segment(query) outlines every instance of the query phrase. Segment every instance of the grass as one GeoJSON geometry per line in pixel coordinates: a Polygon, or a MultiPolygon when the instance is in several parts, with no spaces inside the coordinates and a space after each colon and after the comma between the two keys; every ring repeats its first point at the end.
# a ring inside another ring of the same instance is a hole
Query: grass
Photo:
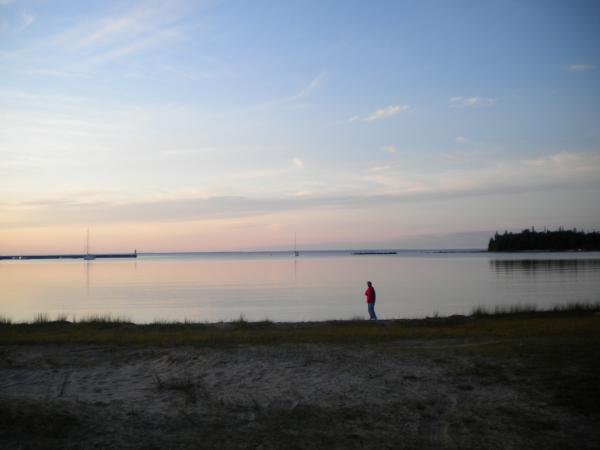
{"type": "MultiPolygon", "coordinates": [[[[197,392],[201,386],[194,383],[189,375],[186,375],[180,378],[162,379],[157,375],[155,373],[154,378],[157,390],[166,390],[180,392],[185,396],[187,403],[195,403],[197,399],[197,392]]],[[[203,394],[206,390],[201,389],[203,394]]]]}
{"type": "Polygon", "coordinates": [[[487,307],[483,306],[478,306],[472,309],[471,316],[480,317],[485,316],[505,314],[516,314],[533,313],[537,311],[537,305],[518,304],[520,305],[515,305],[503,306],[497,305],[492,308],[487,307]]]}
{"type": "Polygon", "coordinates": [[[50,322],[49,315],[45,313],[39,313],[35,315],[33,321],[34,324],[45,324],[49,322],[50,322]]]}
{"type": "Polygon", "coordinates": [[[600,304],[577,304],[557,307],[547,311],[538,311],[529,307],[518,306],[496,309],[492,312],[484,309],[476,309],[471,316],[436,317],[421,319],[402,319],[373,322],[362,319],[358,320],[294,323],[275,323],[267,320],[259,322],[249,322],[242,316],[236,321],[215,324],[180,322],[156,322],[148,324],[134,324],[126,318],[107,315],[86,317],[76,322],[50,322],[46,314],[38,314],[32,323],[14,323],[6,318],[0,320],[0,344],[45,343],[147,344],[154,345],[190,344],[207,345],[303,343],[354,343],[386,341],[395,339],[416,338],[494,337],[501,338],[570,335],[579,336],[600,335],[600,304]]]}
{"type": "Polygon", "coordinates": [[[85,324],[130,324],[132,323],[130,319],[124,316],[114,316],[110,314],[98,315],[91,315],[85,316],[77,321],[78,323],[85,324]]]}
{"type": "Polygon", "coordinates": [[[12,320],[10,318],[3,316],[0,315],[0,325],[8,325],[12,324],[12,320]]]}
{"type": "MultiPolygon", "coordinates": [[[[538,311],[537,305],[533,304],[518,304],[516,305],[509,305],[507,306],[497,305],[492,308],[481,306],[475,307],[471,312],[471,316],[477,317],[499,315],[505,315],[528,314],[534,313],[538,311]]],[[[560,312],[567,313],[590,312],[600,312],[600,303],[586,302],[577,302],[560,305],[556,305],[552,308],[543,310],[545,312],[560,312]]]]}
{"type": "Polygon", "coordinates": [[[561,312],[600,312],[600,303],[598,302],[595,303],[591,302],[579,302],[575,303],[559,305],[555,305],[552,309],[552,311],[561,312]]]}
{"type": "Polygon", "coordinates": [[[59,322],[68,322],[68,315],[63,313],[59,313],[56,317],[56,321],[59,322]]]}

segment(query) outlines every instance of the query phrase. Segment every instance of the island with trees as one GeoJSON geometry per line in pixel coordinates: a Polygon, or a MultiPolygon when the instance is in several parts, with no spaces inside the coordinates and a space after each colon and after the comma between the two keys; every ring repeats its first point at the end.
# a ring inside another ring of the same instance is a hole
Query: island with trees
{"type": "Polygon", "coordinates": [[[555,231],[546,230],[542,231],[536,231],[533,227],[516,233],[506,231],[502,234],[496,233],[490,240],[488,246],[488,251],[494,252],[513,251],[600,251],[600,232],[594,231],[590,232],[580,231],[576,229],[568,230],[561,228],[555,231]]]}

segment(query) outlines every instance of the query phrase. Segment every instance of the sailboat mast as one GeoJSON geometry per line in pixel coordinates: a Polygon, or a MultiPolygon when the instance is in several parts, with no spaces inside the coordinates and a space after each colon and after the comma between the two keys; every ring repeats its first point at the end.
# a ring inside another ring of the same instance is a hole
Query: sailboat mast
{"type": "Polygon", "coordinates": [[[89,242],[90,236],[89,227],[87,230],[86,239],[85,254],[83,257],[84,260],[91,260],[95,259],[95,256],[90,254],[90,246],[89,242]]]}

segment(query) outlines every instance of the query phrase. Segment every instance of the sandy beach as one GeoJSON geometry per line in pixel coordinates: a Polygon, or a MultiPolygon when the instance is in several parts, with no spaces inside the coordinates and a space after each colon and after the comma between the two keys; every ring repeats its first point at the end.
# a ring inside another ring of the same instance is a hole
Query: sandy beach
{"type": "MultiPolygon", "coordinates": [[[[205,345],[149,345],[39,344],[3,345],[0,350],[0,445],[4,448],[309,448],[446,448],[450,449],[487,448],[594,448],[599,440],[597,392],[598,346],[590,346],[590,336],[513,338],[486,336],[470,337],[384,340],[380,342],[251,344],[205,345]]],[[[591,342],[597,343],[597,332],[591,342]]]]}

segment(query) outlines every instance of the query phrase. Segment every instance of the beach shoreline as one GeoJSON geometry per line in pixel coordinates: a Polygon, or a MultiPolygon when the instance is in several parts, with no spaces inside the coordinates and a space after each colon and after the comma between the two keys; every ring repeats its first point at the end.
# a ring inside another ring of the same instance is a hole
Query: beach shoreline
{"type": "MultiPolygon", "coordinates": [[[[0,445],[4,448],[52,447],[71,448],[109,447],[128,448],[462,448],[594,448],[600,436],[595,426],[600,415],[597,381],[599,373],[600,316],[595,312],[581,313],[530,313],[473,318],[461,317],[375,323],[356,322],[297,324],[250,323],[204,326],[204,335],[180,334],[177,341],[177,325],[165,325],[162,331],[170,338],[160,341],[143,326],[129,324],[130,331],[148,339],[102,340],[85,343],[67,339],[63,329],[73,328],[73,324],[46,324],[37,328],[56,328],[54,341],[8,339],[7,329],[27,330],[35,338],[35,325],[0,325],[0,445]]],[[[124,330],[119,324],[104,324],[106,330],[124,330]]]]}

